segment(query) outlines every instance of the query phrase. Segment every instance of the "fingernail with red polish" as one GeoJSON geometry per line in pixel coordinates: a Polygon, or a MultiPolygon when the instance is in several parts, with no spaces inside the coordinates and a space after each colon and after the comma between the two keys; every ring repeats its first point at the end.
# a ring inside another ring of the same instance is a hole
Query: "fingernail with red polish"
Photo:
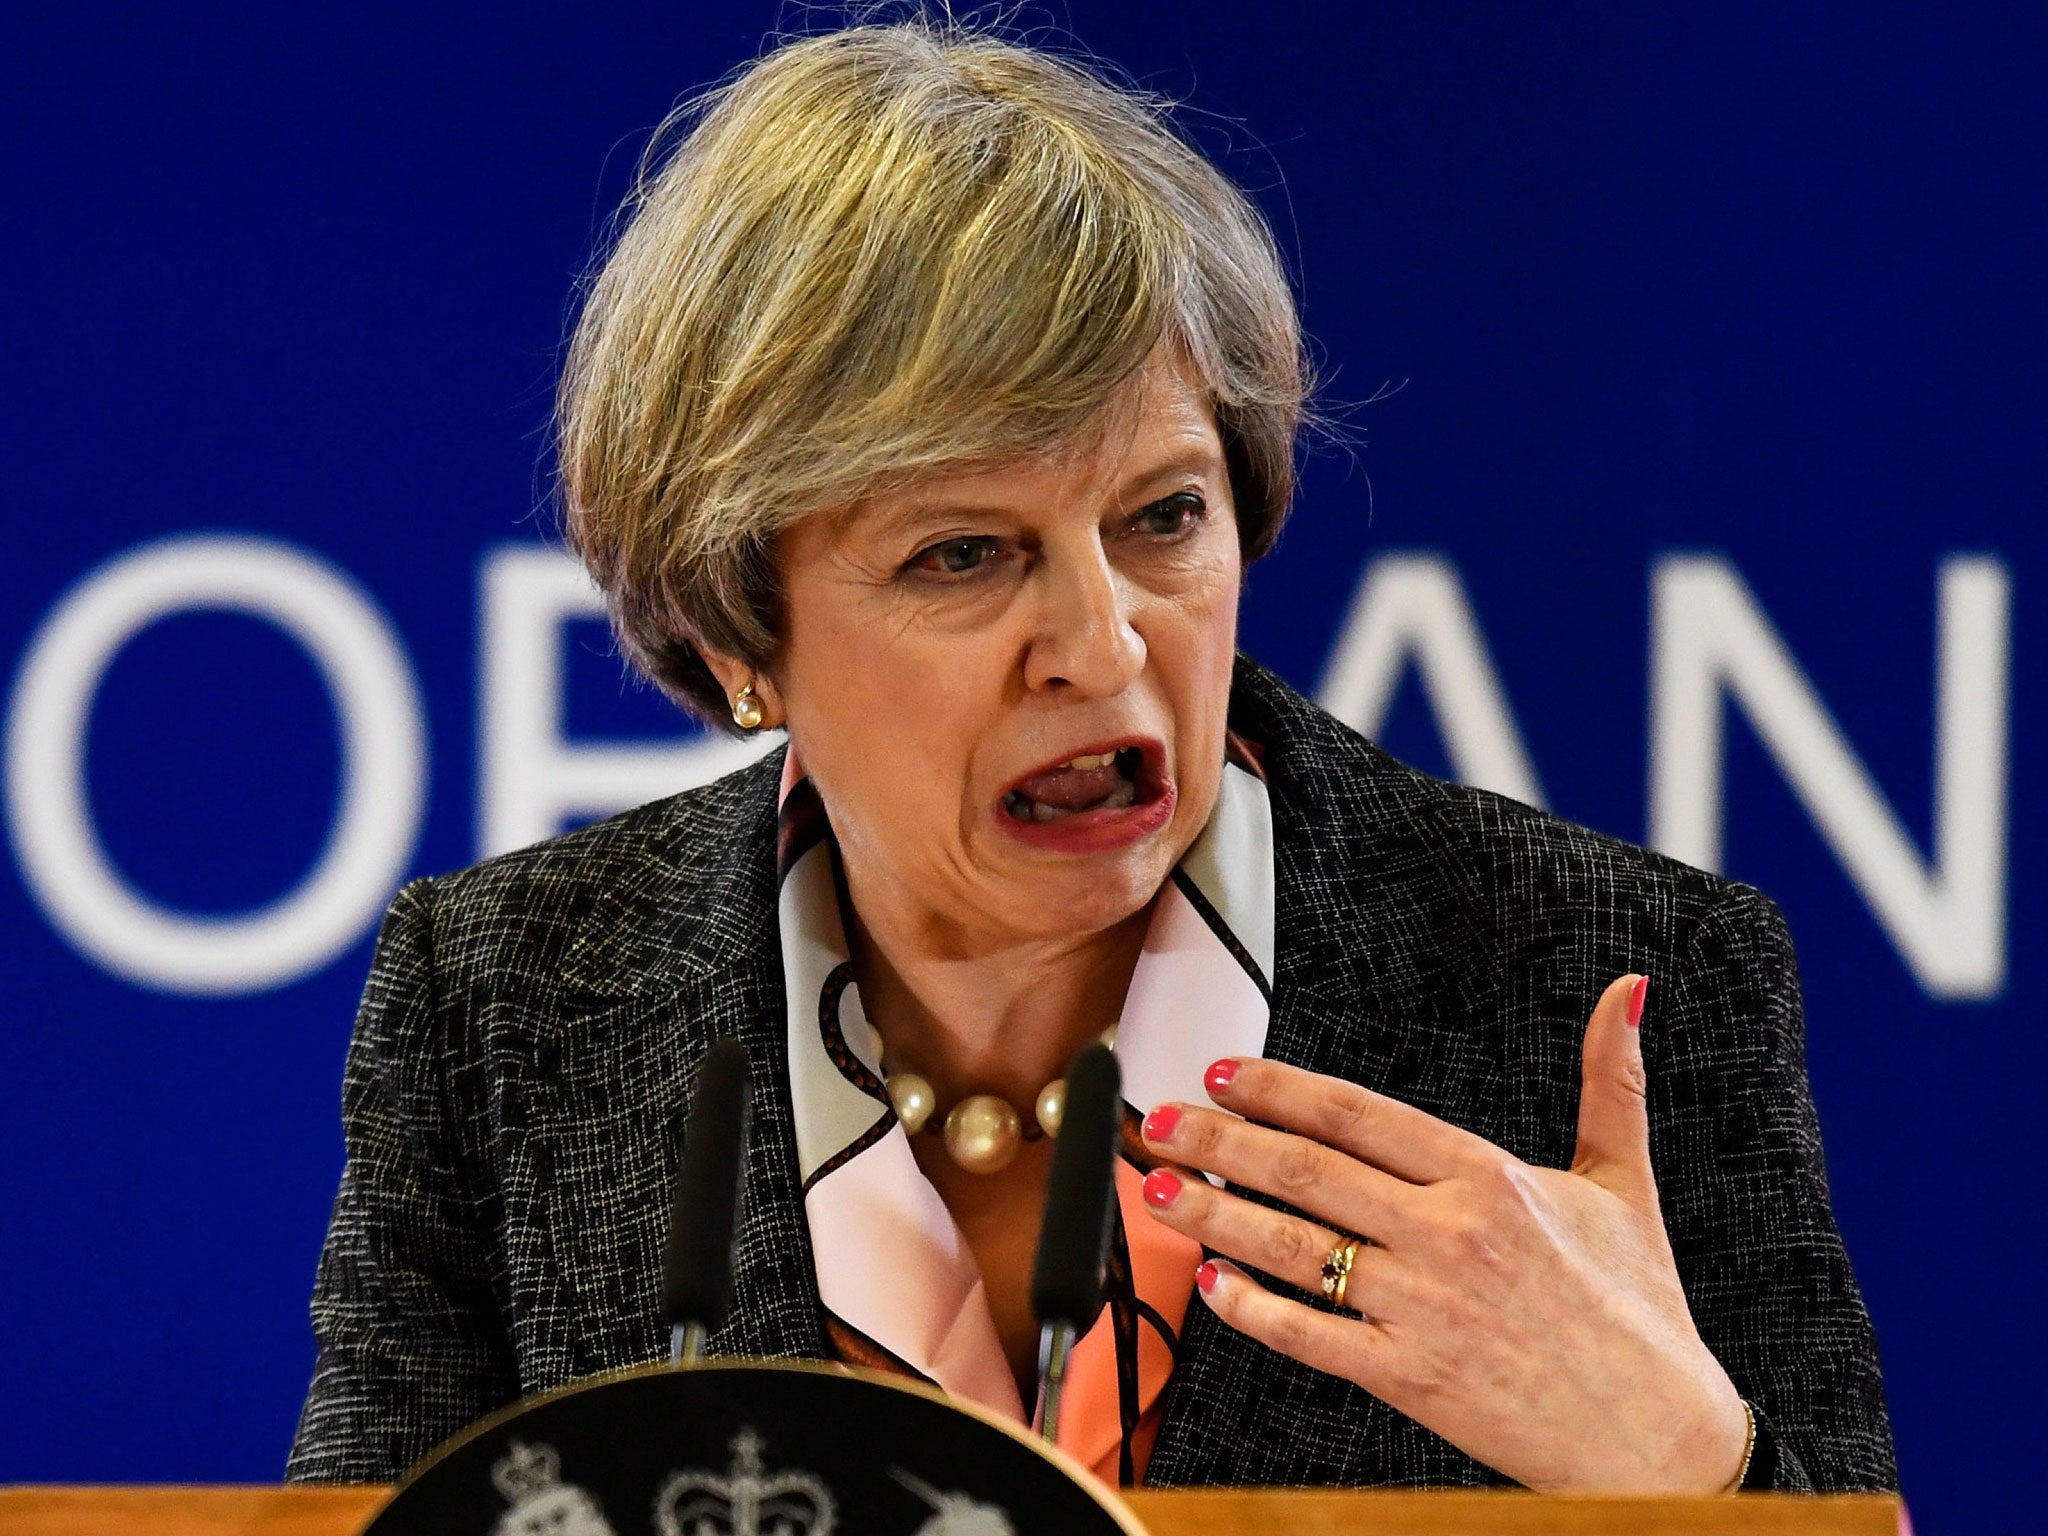
{"type": "Polygon", "coordinates": [[[1204,1079],[1205,1087],[1213,1094],[1227,1090],[1239,1070],[1239,1065],[1235,1060],[1223,1059],[1215,1062],[1207,1069],[1204,1079]]]}
{"type": "Polygon", "coordinates": [[[1156,1108],[1149,1114],[1143,1124],[1142,1133],[1145,1139],[1152,1142],[1163,1142],[1171,1138],[1182,1113],[1175,1105],[1165,1105],[1156,1108]]]}
{"type": "Polygon", "coordinates": [[[1176,1174],[1166,1168],[1157,1168],[1147,1174],[1143,1182],[1143,1195],[1148,1205],[1158,1209],[1163,1209],[1171,1205],[1181,1192],[1182,1182],[1176,1174]]]}
{"type": "Polygon", "coordinates": [[[1644,1010],[1649,980],[1647,974],[1638,977],[1631,991],[1628,1001],[1626,1019],[1630,1027],[1639,1027],[1644,1010]]]}
{"type": "Polygon", "coordinates": [[[1198,1269],[1195,1277],[1197,1286],[1205,1295],[1212,1292],[1220,1276],[1220,1272],[1214,1263],[1205,1261],[1198,1269]]]}

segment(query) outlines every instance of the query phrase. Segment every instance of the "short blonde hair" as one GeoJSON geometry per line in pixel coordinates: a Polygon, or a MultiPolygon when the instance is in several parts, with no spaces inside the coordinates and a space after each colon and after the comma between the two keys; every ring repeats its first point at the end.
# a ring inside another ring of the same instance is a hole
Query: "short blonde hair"
{"type": "Polygon", "coordinates": [[[1057,446],[1082,428],[1161,344],[1174,346],[1209,395],[1225,447],[1246,561],[1272,546],[1293,493],[1295,440],[1308,386],[1295,305],[1269,229],[1247,198],[1169,126],[1164,104],[1108,83],[1085,65],[955,26],[918,22],[853,28],[784,45],[675,117],[646,160],[620,236],[593,283],[572,339],[559,398],[557,440],[566,536],[606,593],[623,652],[674,699],[717,721],[727,705],[697,646],[768,666],[782,620],[772,541],[794,521],[936,470],[1007,462],[1057,446]]]}

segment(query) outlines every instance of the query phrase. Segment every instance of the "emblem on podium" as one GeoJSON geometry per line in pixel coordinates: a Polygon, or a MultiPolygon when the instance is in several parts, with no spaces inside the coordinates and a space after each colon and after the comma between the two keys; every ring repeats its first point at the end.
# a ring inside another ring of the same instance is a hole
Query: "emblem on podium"
{"type": "Polygon", "coordinates": [[[1015,1528],[1004,1510],[994,1505],[977,1502],[962,1492],[942,1492],[900,1468],[892,1468],[892,1474],[897,1481],[927,1503],[934,1513],[915,1531],[914,1536],[1016,1536],[1015,1528]]]}
{"type": "Polygon", "coordinates": [[[1143,1536],[1113,1491],[1021,1427],[918,1384],[820,1363],[715,1361],[685,1369],[649,1366],[531,1398],[464,1431],[414,1468],[372,1522],[365,1536],[1016,1536],[1019,1530],[1074,1536],[1143,1536]]]}
{"type": "Polygon", "coordinates": [[[504,1457],[494,1464],[490,1478],[511,1507],[498,1518],[492,1536],[616,1536],[595,1499],[582,1488],[560,1481],[560,1457],[551,1445],[528,1445],[515,1439],[504,1457]]]}
{"type": "Polygon", "coordinates": [[[766,1474],[762,1463],[763,1440],[749,1425],[730,1441],[733,1455],[729,1474],[721,1476],[701,1471],[679,1471],[670,1475],[655,1498],[655,1523],[660,1536],[832,1536],[837,1514],[830,1491],[818,1477],[798,1470],[766,1474]]]}

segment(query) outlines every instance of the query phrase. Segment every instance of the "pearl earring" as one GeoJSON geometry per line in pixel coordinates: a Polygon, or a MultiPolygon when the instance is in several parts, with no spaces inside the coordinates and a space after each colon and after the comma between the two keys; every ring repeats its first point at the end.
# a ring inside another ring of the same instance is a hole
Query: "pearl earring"
{"type": "Polygon", "coordinates": [[[759,729],[765,719],[765,709],[750,680],[742,688],[734,699],[731,708],[731,715],[734,722],[741,730],[750,731],[759,729]]]}

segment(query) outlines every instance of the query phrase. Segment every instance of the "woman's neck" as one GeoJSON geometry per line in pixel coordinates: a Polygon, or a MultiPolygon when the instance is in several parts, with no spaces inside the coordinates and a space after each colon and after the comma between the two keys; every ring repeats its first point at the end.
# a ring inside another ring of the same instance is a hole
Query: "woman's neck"
{"type": "Polygon", "coordinates": [[[869,900],[851,869],[846,872],[849,942],[863,1009],[880,1034],[890,1070],[914,1070],[931,1081],[943,1107],[972,1092],[996,1092],[1027,1115],[1041,1087],[1064,1073],[1075,1052],[1117,1022],[1144,939],[1149,908],[1102,932],[1054,939],[963,935],[957,928],[929,916],[895,911],[887,900],[869,900]]]}

